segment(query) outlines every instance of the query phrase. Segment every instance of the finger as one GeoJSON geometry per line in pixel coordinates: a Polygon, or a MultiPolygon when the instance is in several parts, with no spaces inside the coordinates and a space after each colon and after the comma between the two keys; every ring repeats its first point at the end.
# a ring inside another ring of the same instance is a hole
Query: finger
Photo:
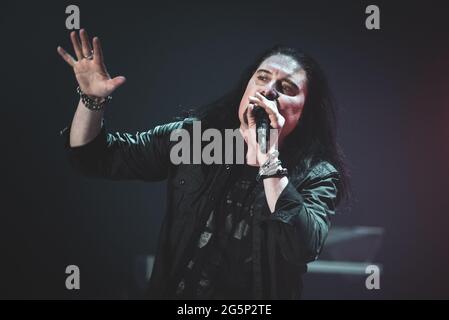
{"type": "Polygon", "coordinates": [[[267,99],[261,95],[259,93],[259,97],[249,97],[249,100],[261,107],[266,111],[270,120],[270,124],[272,128],[279,128],[283,126],[282,116],[281,115],[277,107],[276,103],[272,101],[267,99]],[[262,99],[263,98],[266,100],[262,101],[262,99]]]}
{"type": "Polygon", "coordinates": [[[277,100],[270,100],[268,99],[263,95],[259,92],[256,92],[256,98],[260,99],[263,104],[270,106],[270,108],[274,109],[275,112],[277,112],[277,100]]]}
{"type": "Polygon", "coordinates": [[[58,54],[72,67],[74,67],[75,62],[76,62],[72,56],[65,51],[62,47],[58,46],[57,49],[58,54]]]}
{"type": "Polygon", "coordinates": [[[87,57],[91,55],[92,54],[92,50],[91,46],[89,42],[89,38],[86,30],[85,29],[81,29],[80,31],[80,35],[82,47],[82,52],[84,57],[87,57]]]}
{"type": "Polygon", "coordinates": [[[108,84],[108,90],[113,91],[126,82],[126,78],[122,76],[118,76],[114,78],[109,80],[108,81],[107,86],[108,84]]]}
{"type": "Polygon", "coordinates": [[[94,61],[100,64],[104,64],[103,58],[103,54],[99,38],[98,37],[94,37],[93,39],[94,55],[94,61]]]}
{"type": "Polygon", "coordinates": [[[249,104],[247,108],[246,116],[247,120],[248,127],[251,127],[255,126],[256,122],[255,118],[253,114],[254,109],[255,105],[253,104],[249,104]]]}
{"type": "Polygon", "coordinates": [[[261,106],[264,107],[268,114],[274,116],[279,114],[279,103],[277,99],[273,100],[270,100],[268,99],[263,95],[258,92],[257,91],[256,96],[257,98],[261,100],[261,106]]]}
{"type": "Polygon", "coordinates": [[[70,36],[73,47],[77,58],[79,60],[83,59],[83,55],[80,43],[77,35],[75,31],[74,31],[70,33],[70,36]]]}
{"type": "Polygon", "coordinates": [[[269,99],[265,99],[267,98],[259,92],[256,92],[255,95],[256,97],[262,100],[266,100],[264,99],[268,100],[269,99]]]}
{"type": "Polygon", "coordinates": [[[276,112],[276,110],[273,110],[272,106],[270,106],[270,103],[267,103],[260,98],[258,97],[254,97],[250,96],[249,99],[250,102],[261,107],[266,111],[268,115],[274,115],[276,112]]]}
{"type": "Polygon", "coordinates": [[[264,102],[261,99],[255,96],[249,96],[249,101],[252,103],[257,104],[261,104],[264,102]]]}

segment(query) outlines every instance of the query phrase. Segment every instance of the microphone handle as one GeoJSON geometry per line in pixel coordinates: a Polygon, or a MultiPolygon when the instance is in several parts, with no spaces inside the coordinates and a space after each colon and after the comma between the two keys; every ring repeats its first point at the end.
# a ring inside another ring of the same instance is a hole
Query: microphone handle
{"type": "Polygon", "coordinates": [[[263,108],[259,106],[255,106],[253,112],[256,122],[256,136],[261,152],[266,153],[269,144],[270,122],[268,115],[263,108]]]}

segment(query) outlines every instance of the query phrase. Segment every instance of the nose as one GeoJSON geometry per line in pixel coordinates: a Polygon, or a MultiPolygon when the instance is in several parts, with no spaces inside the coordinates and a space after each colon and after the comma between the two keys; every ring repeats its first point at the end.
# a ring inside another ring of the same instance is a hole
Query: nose
{"type": "Polygon", "coordinates": [[[267,99],[272,101],[276,100],[279,96],[279,95],[273,84],[269,84],[262,90],[261,94],[267,98],[267,99]]]}

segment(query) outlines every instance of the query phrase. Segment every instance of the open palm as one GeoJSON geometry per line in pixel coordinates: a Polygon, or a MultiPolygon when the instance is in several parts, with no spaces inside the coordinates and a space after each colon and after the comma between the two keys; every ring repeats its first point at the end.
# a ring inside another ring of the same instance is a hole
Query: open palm
{"type": "Polygon", "coordinates": [[[81,29],[79,39],[76,32],[71,32],[70,36],[75,54],[77,59],[75,59],[61,47],[56,48],[58,52],[65,61],[72,67],[81,90],[86,94],[93,97],[106,97],[126,81],[126,79],[122,76],[111,78],[107,71],[104,61],[101,46],[98,37],[93,37],[93,50],[92,50],[87,33],[84,29],[81,29]]]}

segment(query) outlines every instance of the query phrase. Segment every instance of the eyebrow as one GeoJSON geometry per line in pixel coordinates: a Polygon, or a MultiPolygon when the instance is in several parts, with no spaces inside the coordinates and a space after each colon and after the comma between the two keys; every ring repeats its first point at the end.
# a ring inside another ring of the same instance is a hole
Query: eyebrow
{"type": "MultiPolygon", "coordinates": [[[[282,80],[287,82],[299,90],[301,90],[302,87],[301,87],[295,83],[290,79],[289,78],[286,78],[282,79],[282,80]]],[[[270,71],[265,69],[260,69],[255,72],[258,73],[264,72],[270,74],[274,74],[270,71]]]]}

